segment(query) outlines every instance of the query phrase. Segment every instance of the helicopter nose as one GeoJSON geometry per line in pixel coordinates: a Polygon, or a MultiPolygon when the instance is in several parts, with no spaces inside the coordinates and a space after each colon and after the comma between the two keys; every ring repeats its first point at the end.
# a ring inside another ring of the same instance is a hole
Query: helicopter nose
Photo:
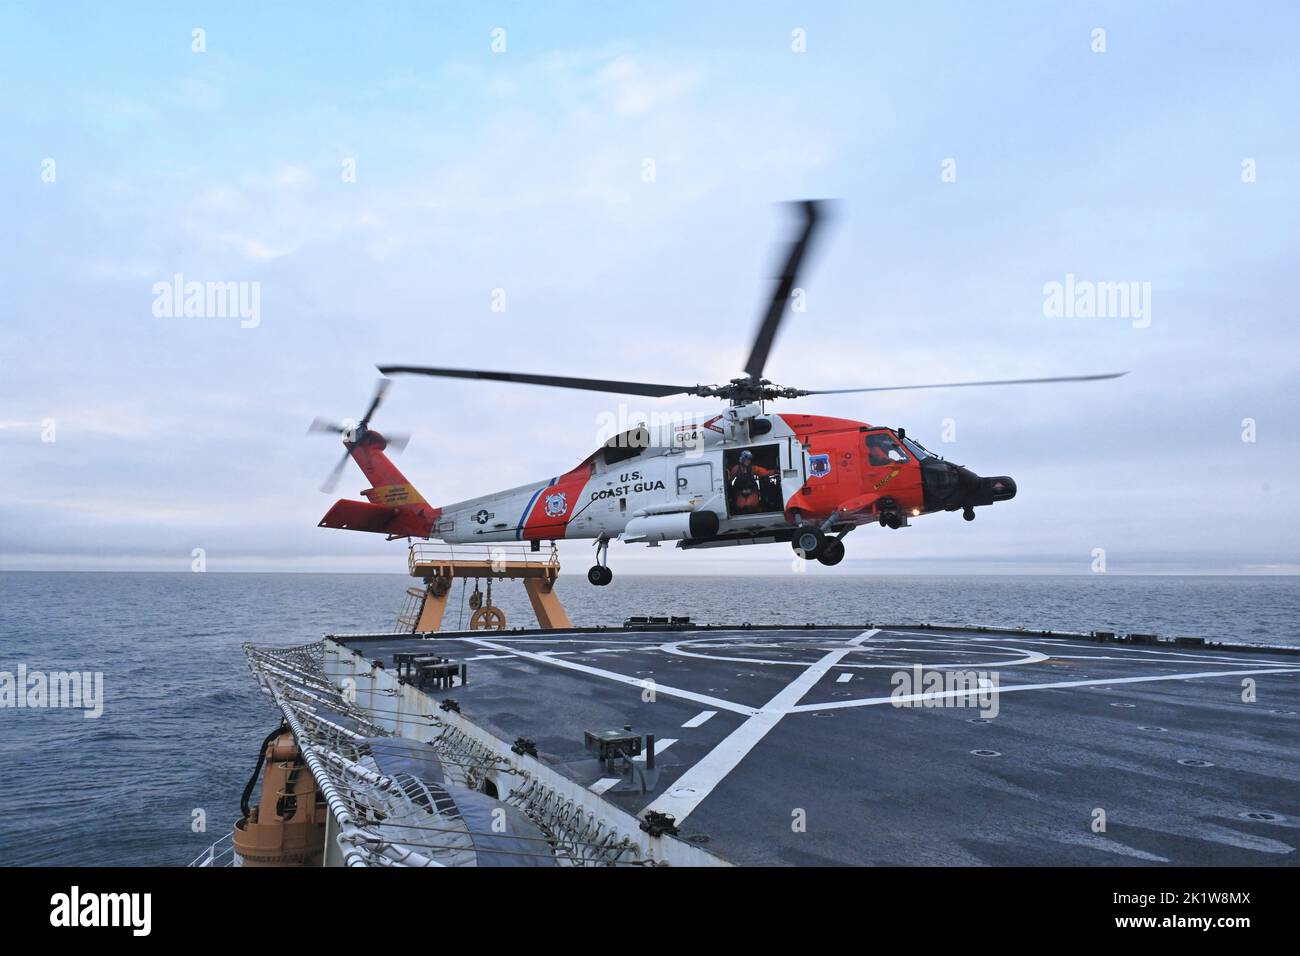
{"type": "Polygon", "coordinates": [[[1007,476],[981,477],[966,469],[962,469],[963,476],[964,505],[968,508],[975,506],[986,506],[998,501],[1009,500],[1015,496],[1017,489],[1014,480],[1007,476]]]}
{"type": "Polygon", "coordinates": [[[1015,497],[1017,490],[1015,481],[1007,476],[980,479],[982,497],[987,497],[991,502],[1009,500],[1015,497]]]}
{"type": "Polygon", "coordinates": [[[923,493],[927,510],[955,510],[959,507],[968,510],[976,506],[984,506],[1014,498],[1017,492],[1016,482],[1008,476],[982,477],[965,467],[937,459],[928,459],[922,462],[921,472],[923,493]]]}

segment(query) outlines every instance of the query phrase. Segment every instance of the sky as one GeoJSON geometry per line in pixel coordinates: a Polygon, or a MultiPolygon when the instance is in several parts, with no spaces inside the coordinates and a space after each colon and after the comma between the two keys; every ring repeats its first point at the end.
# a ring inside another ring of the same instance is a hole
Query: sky
{"type": "MultiPolygon", "coordinates": [[[[318,489],[342,449],[304,431],[313,417],[359,417],[384,363],[434,364],[668,382],[721,382],[739,374],[791,222],[783,200],[835,197],[835,214],[802,281],[807,311],[787,317],[766,372],[777,383],[816,389],[1128,370],[1116,381],[1052,386],[828,396],[773,407],[896,426],[978,473],[1013,475],[1020,495],[964,523],[958,514],[930,515],[904,530],[860,529],[835,573],[1094,572],[1102,548],[1108,573],[1300,573],[1300,428],[1296,422],[1300,225],[1300,7],[1292,3],[1069,3],[387,4],[3,4],[0,22],[0,569],[189,570],[199,548],[209,571],[403,571],[403,544],[315,526],[334,499],[318,489]],[[1053,313],[1045,289],[1068,283],[1131,283],[1140,309],[1053,313]],[[167,315],[174,280],[236,284],[249,307],[242,314],[167,315]]],[[[712,400],[640,399],[512,385],[401,378],[373,424],[414,436],[398,464],[430,502],[449,502],[567,471],[595,447],[607,417],[714,411],[712,400]]],[[[786,545],[689,553],[613,544],[615,572],[781,574],[793,567],[786,545]]],[[[586,568],[589,542],[562,546],[569,567],[586,568]]],[[[352,466],[338,492],[352,498],[367,482],[352,466]]]]}

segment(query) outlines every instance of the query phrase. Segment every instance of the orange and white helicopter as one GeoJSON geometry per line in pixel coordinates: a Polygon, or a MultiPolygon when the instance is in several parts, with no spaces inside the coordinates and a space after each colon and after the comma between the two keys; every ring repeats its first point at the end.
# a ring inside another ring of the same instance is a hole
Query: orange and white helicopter
{"type": "Polygon", "coordinates": [[[761,376],[821,216],[822,203],[802,202],[803,227],[789,251],[745,366],[745,375],[722,385],[677,385],[403,365],[379,366],[384,375],[410,374],[519,383],[652,397],[683,395],[721,398],[729,403],[723,412],[650,428],[641,425],[615,436],[568,471],[530,484],[442,506],[429,505],[385,454],[386,447],[403,447],[406,438],[385,437],[368,426],[392,380],[382,379],[367,411],[354,426],[316,420],[309,430],[341,433],[346,452],[323,489],[330,491],[350,456],[371,484],[362,501],[338,500],[319,526],[462,543],[557,540],[594,539],[598,551],[587,578],[596,586],[612,581],[607,548],[612,539],[655,546],[670,541],[686,549],[788,541],[802,557],[832,567],[845,557],[844,536],[862,524],[897,529],[924,513],[962,511],[965,520],[974,520],[975,508],[1014,498],[1017,488],[1011,477],[982,477],[929,451],[902,430],[838,418],[767,411],[769,401],[827,394],[1114,379],[1126,373],[938,384],[809,390],[778,386],[761,376]]]}

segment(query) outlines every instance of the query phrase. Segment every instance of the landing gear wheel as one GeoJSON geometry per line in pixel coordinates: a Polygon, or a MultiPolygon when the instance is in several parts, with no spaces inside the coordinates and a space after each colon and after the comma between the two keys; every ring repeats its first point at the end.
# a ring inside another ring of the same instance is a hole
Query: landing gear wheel
{"type": "Polygon", "coordinates": [[[963,511],[963,516],[964,520],[969,521],[975,520],[975,513],[972,508],[968,508],[963,511]]]}
{"type": "Polygon", "coordinates": [[[841,540],[833,538],[827,540],[817,558],[818,561],[825,566],[834,566],[841,562],[845,555],[845,547],[841,540]]]}
{"type": "Polygon", "coordinates": [[[903,526],[900,517],[896,514],[891,513],[883,517],[883,522],[888,528],[896,530],[903,526]]]}
{"type": "Polygon", "coordinates": [[[805,526],[797,530],[792,539],[792,548],[808,561],[817,558],[826,541],[825,535],[815,528],[805,526]]]}
{"type": "Polygon", "coordinates": [[[469,626],[471,630],[496,630],[500,631],[506,629],[506,619],[502,610],[492,605],[486,605],[475,610],[471,617],[469,626]]]}
{"type": "Polygon", "coordinates": [[[590,583],[596,586],[607,586],[612,580],[613,574],[606,564],[608,551],[609,538],[603,535],[595,541],[596,555],[596,564],[589,569],[587,576],[590,583]]]}

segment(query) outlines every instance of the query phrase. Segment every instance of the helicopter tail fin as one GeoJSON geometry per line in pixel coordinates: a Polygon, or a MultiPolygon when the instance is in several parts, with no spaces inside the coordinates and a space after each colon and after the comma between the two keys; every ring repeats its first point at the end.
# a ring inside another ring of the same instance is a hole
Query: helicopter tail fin
{"type": "Polygon", "coordinates": [[[435,527],[441,509],[430,506],[384,452],[385,443],[381,437],[372,432],[369,438],[351,446],[349,450],[351,456],[371,483],[371,487],[362,492],[367,501],[340,499],[319,522],[318,526],[385,534],[391,537],[428,537],[435,527]]]}

